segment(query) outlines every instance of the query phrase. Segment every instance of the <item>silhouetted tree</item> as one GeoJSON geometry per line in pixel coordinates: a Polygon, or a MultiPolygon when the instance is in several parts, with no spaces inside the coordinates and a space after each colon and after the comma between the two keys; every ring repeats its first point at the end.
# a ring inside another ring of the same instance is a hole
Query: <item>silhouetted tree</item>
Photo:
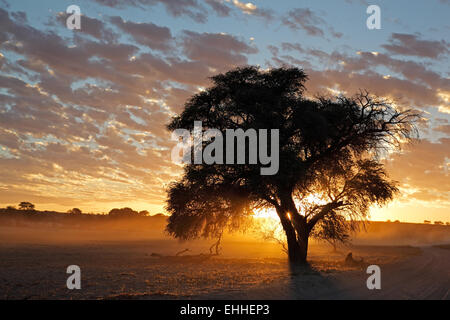
{"type": "Polygon", "coordinates": [[[148,216],[150,215],[149,211],[145,210],[141,210],[143,211],[139,211],[138,214],[138,215],[143,217],[148,216]]]}
{"type": "Polygon", "coordinates": [[[255,209],[275,208],[286,236],[289,258],[292,263],[306,263],[309,236],[318,223],[326,227],[325,219],[340,215],[352,220],[365,218],[372,203],[382,204],[392,198],[396,189],[392,182],[388,180],[381,165],[375,161],[383,150],[399,147],[402,142],[409,140],[416,131],[414,125],[417,116],[410,111],[398,111],[388,102],[365,93],[361,93],[352,98],[340,97],[334,99],[322,98],[311,100],[304,97],[304,83],[307,78],[303,70],[296,68],[281,68],[262,71],[255,66],[235,69],[212,78],[213,86],[195,95],[187,102],[181,115],[174,118],[168,126],[169,130],[182,129],[193,130],[194,121],[202,121],[204,131],[213,128],[225,133],[225,129],[279,129],[279,172],[271,176],[259,174],[262,165],[192,164],[186,165],[183,177],[177,182],[171,184],[168,190],[167,210],[170,214],[167,232],[176,238],[189,239],[200,237],[218,237],[226,227],[231,230],[239,229],[255,209]],[[297,205],[315,192],[325,193],[330,188],[333,192],[325,203],[316,205],[308,215],[297,205]],[[335,189],[324,178],[341,182],[335,189]]]}
{"type": "Polygon", "coordinates": [[[31,211],[35,209],[35,205],[29,202],[20,202],[19,205],[18,204],[20,210],[31,210],[31,211]]]}
{"type": "Polygon", "coordinates": [[[162,213],[158,213],[152,216],[155,217],[159,217],[163,218],[167,216],[166,215],[162,213]]]}
{"type": "Polygon", "coordinates": [[[124,207],[126,208],[120,208],[122,209],[115,208],[111,210],[110,210],[109,214],[110,216],[119,217],[135,217],[139,216],[139,213],[136,211],[128,207],[124,207]]]}
{"type": "Polygon", "coordinates": [[[69,212],[66,213],[78,215],[82,214],[82,211],[78,208],[74,208],[67,211],[69,212]]]}

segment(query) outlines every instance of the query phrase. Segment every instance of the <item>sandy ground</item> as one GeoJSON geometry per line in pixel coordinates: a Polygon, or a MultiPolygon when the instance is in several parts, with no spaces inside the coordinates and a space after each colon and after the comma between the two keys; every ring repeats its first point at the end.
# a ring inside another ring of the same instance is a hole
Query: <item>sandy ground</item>
{"type": "Polygon", "coordinates": [[[369,290],[366,285],[368,274],[363,270],[334,273],[330,274],[299,269],[297,274],[282,282],[269,286],[263,286],[257,289],[230,295],[223,294],[217,297],[222,299],[281,299],[285,300],[308,299],[376,299],[401,300],[407,299],[422,300],[426,299],[441,300],[450,300],[450,250],[432,247],[424,247],[421,254],[396,263],[381,265],[381,290],[369,290]]]}
{"type": "Polygon", "coordinates": [[[381,269],[382,278],[381,285],[381,290],[367,290],[358,284],[368,276],[355,273],[343,277],[337,277],[335,283],[336,290],[320,296],[326,298],[338,296],[344,298],[369,299],[439,299],[450,300],[450,250],[430,247],[423,247],[421,255],[411,258],[399,263],[385,266],[381,269]]]}
{"type": "Polygon", "coordinates": [[[388,225],[381,231],[369,233],[374,240],[366,236],[361,240],[356,239],[353,245],[339,248],[337,252],[332,252],[330,246],[311,244],[309,254],[310,266],[294,269],[290,268],[285,255],[278,244],[233,235],[225,237],[221,255],[202,262],[190,261],[176,261],[154,257],[152,253],[172,255],[186,248],[190,248],[189,254],[195,255],[209,252],[212,241],[197,241],[182,243],[164,236],[161,225],[155,225],[150,229],[121,224],[115,225],[68,228],[59,226],[33,225],[22,227],[0,226],[0,299],[446,299],[450,299],[450,254],[449,245],[431,247],[430,243],[449,243],[449,230],[441,227],[413,225],[388,225]],[[366,267],[372,263],[381,267],[381,290],[368,290],[366,284],[367,277],[366,267]],[[81,290],[69,290],[66,286],[67,275],[66,268],[70,265],[78,265],[81,269],[81,290]],[[348,251],[357,259],[365,259],[361,266],[348,266],[343,262],[348,251]],[[414,233],[413,243],[406,235],[414,233]],[[394,234],[400,234],[400,238],[394,238],[394,234]],[[388,228],[393,230],[386,234],[388,228]]]}
{"type": "MultiPolygon", "coordinates": [[[[27,244],[0,244],[0,299],[7,299],[340,299],[344,298],[359,299],[413,299],[426,298],[449,299],[450,250],[429,247],[420,249],[408,247],[364,246],[349,247],[338,253],[331,253],[328,248],[312,247],[310,267],[291,270],[283,256],[275,257],[270,249],[266,257],[258,256],[257,251],[249,252],[250,248],[255,248],[254,244],[228,243],[228,249],[233,247],[233,255],[228,254],[199,263],[193,262],[172,262],[150,256],[153,251],[171,254],[181,248],[179,243],[166,240],[147,240],[149,241],[88,243],[61,246],[52,244],[31,245],[27,244]],[[364,257],[366,264],[379,264],[382,269],[382,290],[376,292],[366,289],[367,276],[363,267],[346,267],[342,261],[349,249],[358,257],[364,257]],[[68,290],[66,286],[66,267],[72,264],[80,265],[82,275],[82,290],[68,290]],[[242,258],[249,254],[251,258],[242,258]]],[[[201,252],[204,248],[194,246],[193,250],[201,252]]]]}

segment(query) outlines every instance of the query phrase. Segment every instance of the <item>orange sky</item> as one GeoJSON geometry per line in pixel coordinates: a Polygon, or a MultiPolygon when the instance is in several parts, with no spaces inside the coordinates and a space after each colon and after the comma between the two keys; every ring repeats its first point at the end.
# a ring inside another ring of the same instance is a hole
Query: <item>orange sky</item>
{"type": "Polygon", "coordinates": [[[5,1],[0,12],[0,206],[15,205],[22,201],[31,201],[40,209],[65,211],[76,206],[86,212],[106,212],[115,207],[131,207],[137,210],[149,210],[152,214],[163,212],[166,185],[180,177],[181,168],[171,161],[170,150],[174,145],[165,126],[175,114],[180,113],[187,98],[210,84],[208,77],[245,64],[259,65],[263,68],[293,66],[304,68],[309,78],[306,86],[309,97],[319,93],[353,95],[363,88],[378,96],[394,99],[399,108],[411,108],[424,114],[420,126],[420,141],[389,157],[385,163],[390,176],[398,182],[402,192],[395,202],[384,208],[373,210],[372,219],[417,222],[432,220],[450,221],[450,78],[448,30],[448,4],[441,1],[393,1],[382,4],[385,15],[382,30],[368,30],[365,23],[366,7],[363,1],[341,1],[327,0],[304,3],[296,1],[260,1],[246,7],[239,2],[181,2],[176,10],[167,2],[158,0],[143,8],[126,1],[78,1],[83,14],[82,29],[75,32],[67,29],[65,10],[57,0],[29,1],[5,1]]]}

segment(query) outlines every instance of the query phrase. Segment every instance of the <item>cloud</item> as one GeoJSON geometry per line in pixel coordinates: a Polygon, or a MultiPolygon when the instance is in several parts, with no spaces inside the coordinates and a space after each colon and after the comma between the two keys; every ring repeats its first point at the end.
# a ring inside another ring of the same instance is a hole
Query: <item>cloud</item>
{"type": "Polygon", "coordinates": [[[224,17],[228,17],[231,13],[231,8],[224,3],[226,1],[222,0],[204,0],[206,4],[210,6],[217,14],[219,16],[224,17]]]}
{"type": "Polygon", "coordinates": [[[306,48],[297,43],[285,43],[280,46],[283,52],[295,53],[295,57],[281,53],[277,47],[269,48],[272,54],[272,60],[274,66],[289,65],[304,67],[309,75],[309,80],[306,85],[309,89],[310,94],[325,93],[331,89],[350,94],[358,92],[360,88],[365,88],[378,95],[393,99],[404,106],[412,108],[419,108],[423,110],[433,107],[441,112],[449,107],[446,93],[450,87],[450,79],[430,69],[429,65],[414,61],[395,59],[384,53],[360,52],[352,55],[335,51],[328,53],[322,50],[306,48]],[[317,66],[326,66],[326,68],[317,68],[317,66]]]}
{"type": "Polygon", "coordinates": [[[435,131],[447,134],[449,137],[450,135],[450,125],[446,124],[448,125],[441,125],[434,128],[432,129],[435,131]]]}
{"type": "Polygon", "coordinates": [[[305,49],[300,45],[302,44],[297,43],[293,43],[283,42],[281,45],[282,49],[285,51],[296,51],[301,54],[305,53],[305,49]]]}
{"type": "Polygon", "coordinates": [[[246,54],[254,54],[258,52],[257,49],[231,35],[214,33],[200,33],[189,31],[184,31],[182,43],[185,55],[190,59],[196,61],[203,61],[208,64],[208,66],[221,69],[246,64],[247,62],[246,54]]]}
{"type": "Polygon", "coordinates": [[[411,191],[402,194],[406,198],[420,198],[427,201],[434,200],[444,200],[450,203],[450,171],[450,138],[443,138],[438,141],[434,142],[424,139],[410,146],[400,154],[394,154],[387,162],[387,168],[393,178],[400,182],[405,191],[411,191]],[[431,194],[432,198],[422,198],[427,194],[431,194]]]}
{"type": "Polygon", "coordinates": [[[335,62],[344,61],[345,63],[343,67],[346,70],[355,71],[375,69],[375,67],[382,66],[387,68],[393,72],[401,75],[405,78],[413,82],[425,85],[430,88],[438,90],[441,88],[450,88],[450,79],[444,78],[439,74],[427,68],[425,64],[413,61],[395,59],[386,54],[380,53],[375,54],[368,52],[359,52],[356,58],[338,54],[339,53],[333,53],[333,57],[331,57],[335,62]]]}
{"type": "Polygon", "coordinates": [[[422,40],[416,35],[411,34],[407,34],[393,33],[389,40],[389,44],[381,45],[391,54],[409,56],[425,57],[426,58],[437,59],[449,53],[450,44],[444,40],[438,41],[422,40]]]}
{"type": "MultiPolygon", "coordinates": [[[[81,15],[81,29],[79,32],[89,35],[99,40],[104,41],[112,42],[117,40],[117,35],[111,29],[107,27],[103,21],[85,15],[81,15]]],[[[67,19],[69,15],[65,12],[59,12],[56,16],[51,18],[46,24],[48,26],[57,26],[57,25],[65,27],[67,19]]]]}
{"type": "Polygon", "coordinates": [[[234,6],[235,6],[240,9],[243,13],[250,14],[250,15],[254,13],[258,9],[257,6],[250,2],[246,3],[241,2],[237,0],[228,0],[228,2],[232,2],[234,6]]]}
{"type": "Polygon", "coordinates": [[[159,4],[163,5],[168,13],[174,17],[185,16],[189,17],[195,21],[199,23],[205,23],[207,20],[207,12],[203,6],[199,2],[195,0],[93,0],[102,5],[115,8],[123,8],[128,6],[137,7],[144,9],[148,7],[152,7],[159,4]]]}
{"type": "Polygon", "coordinates": [[[172,49],[173,39],[170,29],[166,27],[161,27],[156,25],[152,23],[136,23],[128,21],[125,21],[121,18],[116,16],[110,18],[110,21],[119,28],[127,33],[133,37],[135,41],[152,49],[157,50],[164,51],[168,51],[172,49]]]}
{"type": "MultiPolygon", "coordinates": [[[[82,16],[82,31],[66,32],[63,14],[51,17],[46,29],[33,27],[25,14],[0,9],[0,125],[0,202],[26,200],[72,206],[87,204],[136,201],[162,205],[165,195],[165,184],[180,175],[180,168],[171,163],[169,151],[173,144],[165,127],[174,113],[181,111],[186,100],[200,88],[209,86],[208,77],[238,65],[247,64],[258,49],[247,37],[230,34],[187,30],[175,32],[169,28],[151,23],[130,22],[123,17],[105,17],[100,19],[82,16]]],[[[304,43],[284,43],[267,47],[273,58],[268,65],[292,65],[305,67],[310,79],[307,83],[308,94],[334,89],[353,93],[362,88],[386,97],[401,97],[406,104],[426,110],[437,106],[436,112],[448,108],[449,79],[428,62],[396,58],[389,52],[351,54],[334,51],[330,53],[309,47],[304,43]]],[[[263,17],[262,9],[242,2],[212,1],[178,1],[183,10],[170,7],[175,1],[146,1],[96,0],[113,8],[130,5],[137,7],[163,5],[172,16],[207,12],[205,8],[220,16],[263,17]]],[[[395,168],[407,165],[408,157],[424,157],[425,150],[441,152],[438,159],[432,158],[433,182],[447,186],[437,178],[443,150],[448,149],[448,142],[424,140],[422,147],[393,161],[395,168]]],[[[415,198],[425,197],[422,171],[427,170],[425,164],[413,162],[419,169],[408,174],[411,180],[402,183],[414,185],[415,198]]],[[[447,123],[440,121],[433,130],[439,138],[448,133],[447,123]]],[[[317,17],[311,12],[306,15],[306,29],[317,17]]],[[[324,24],[317,24],[324,36],[331,30],[324,24]]],[[[297,21],[290,19],[298,28],[305,30],[297,21]]]]}
{"type": "Polygon", "coordinates": [[[206,23],[208,19],[208,8],[212,10],[218,17],[227,17],[231,15],[234,9],[235,9],[244,14],[250,16],[259,17],[269,21],[273,20],[274,16],[273,10],[261,8],[250,2],[241,2],[237,0],[204,0],[200,1],[196,0],[93,0],[102,5],[114,8],[137,7],[145,10],[146,8],[158,5],[163,5],[168,13],[174,17],[186,16],[199,23],[206,23]]]}
{"type": "Polygon", "coordinates": [[[331,33],[334,38],[340,38],[342,34],[334,31],[332,27],[327,25],[326,21],[317,15],[312,11],[308,8],[297,8],[289,11],[282,19],[282,23],[287,26],[293,30],[304,30],[308,35],[320,37],[326,36],[324,30],[327,29],[331,33]]]}
{"type": "Polygon", "coordinates": [[[165,126],[175,111],[179,112],[187,98],[209,83],[208,77],[232,66],[248,63],[247,56],[259,52],[256,48],[238,37],[219,33],[201,33],[186,30],[174,36],[169,28],[149,23],[128,22],[118,17],[106,18],[103,22],[83,15],[82,30],[65,35],[64,14],[56,15],[47,24],[50,29],[39,30],[31,26],[22,14],[12,14],[0,8],[0,43],[2,50],[0,65],[0,160],[1,190],[0,202],[24,197],[42,202],[71,205],[134,199],[161,205],[165,195],[165,184],[179,175],[181,169],[170,161],[171,137],[165,126]],[[117,29],[130,36],[124,43],[117,29]]]}
{"type": "Polygon", "coordinates": [[[243,13],[247,15],[261,17],[269,21],[273,19],[274,17],[273,11],[271,10],[261,8],[250,2],[244,3],[246,2],[241,2],[238,0],[224,0],[227,2],[231,3],[238,9],[243,13]]]}
{"type": "MultiPolygon", "coordinates": [[[[157,68],[140,56],[134,62],[130,58],[140,49],[135,45],[93,41],[89,34],[75,33],[71,46],[56,33],[39,31],[14,19],[5,11],[0,8],[0,38],[2,42],[3,61],[0,77],[1,94],[0,117],[0,161],[1,188],[8,191],[2,193],[1,200],[14,199],[25,194],[30,198],[51,203],[64,203],[91,200],[101,187],[110,190],[102,199],[130,199],[141,193],[144,187],[153,195],[148,202],[163,198],[164,187],[158,179],[167,178],[177,170],[168,157],[162,157],[162,150],[170,147],[164,125],[170,120],[170,111],[145,98],[164,99],[164,86],[161,81],[161,73],[166,73],[165,78],[175,80],[178,73],[186,71],[175,62],[169,63],[154,56],[154,60],[166,65],[167,70],[156,72],[157,68]],[[11,53],[19,55],[15,69],[5,67],[13,64],[11,53]],[[153,177],[154,181],[145,186],[143,181],[153,177]]],[[[199,74],[198,70],[192,70],[190,74],[199,74]]]]}

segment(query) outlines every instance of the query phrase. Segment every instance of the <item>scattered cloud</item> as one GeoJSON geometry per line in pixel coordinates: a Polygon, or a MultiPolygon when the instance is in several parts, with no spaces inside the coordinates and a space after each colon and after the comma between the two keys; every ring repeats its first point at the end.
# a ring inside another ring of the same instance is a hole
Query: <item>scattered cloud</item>
{"type": "Polygon", "coordinates": [[[258,52],[256,48],[249,45],[233,36],[225,34],[203,33],[198,33],[190,31],[184,31],[183,44],[183,48],[184,52],[189,59],[196,61],[202,61],[208,64],[208,66],[221,69],[236,66],[247,64],[247,54],[254,54],[258,52]]]}
{"type": "Polygon", "coordinates": [[[450,135],[450,125],[446,124],[448,125],[441,125],[434,128],[432,129],[435,131],[444,133],[448,135],[449,137],[450,135]]]}
{"type": "Polygon", "coordinates": [[[387,162],[387,167],[393,178],[400,182],[402,187],[408,190],[415,190],[411,193],[404,193],[405,198],[421,199],[427,201],[443,201],[450,202],[450,138],[443,138],[435,143],[425,139],[408,147],[403,153],[395,154],[387,162]],[[431,198],[422,197],[428,194],[431,198]]]}
{"type": "Polygon", "coordinates": [[[219,16],[224,17],[228,17],[231,13],[231,9],[230,7],[226,5],[224,0],[205,0],[205,3],[211,7],[217,14],[219,16]]]}
{"type": "MultiPolygon", "coordinates": [[[[3,5],[0,9],[0,173],[0,202],[27,200],[73,206],[80,204],[122,202],[139,200],[156,206],[161,205],[165,197],[165,184],[180,175],[180,168],[170,162],[171,138],[165,126],[173,115],[181,111],[187,98],[209,83],[208,77],[236,66],[252,63],[254,56],[261,52],[257,45],[266,42],[257,32],[234,34],[228,30],[202,31],[203,25],[193,24],[193,30],[177,29],[147,21],[131,21],[113,10],[115,16],[96,17],[83,15],[82,31],[68,33],[65,28],[66,13],[53,14],[43,28],[34,26],[32,17],[23,12],[11,12],[3,5]]],[[[266,47],[271,59],[263,67],[287,65],[304,67],[309,76],[307,87],[310,95],[320,92],[345,92],[352,94],[363,87],[380,96],[399,99],[402,105],[428,112],[443,119],[429,124],[428,128],[436,138],[425,137],[420,144],[390,159],[390,170],[401,179],[402,187],[411,189],[410,198],[424,199],[432,194],[440,201],[448,197],[448,156],[450,131],[448,123],[450,87],[449,74],[439,68],[439,61],[448,57],[448,42],[429,40],[415,34],[392,34],[389,43],[354,53],[356,49],[328,51],[305,41],[284,39],[266,47]]],[[[181,17],[190,22],[205,23],[209,14],[232,19],[257,18],[273,22],[276,12],[260,7],[258,3],[233,0],[129,0],[94,0],[99,4],[117,9],[131,7],[146,9],[159,6],[173,17],[181,17]]],[[[294,9],[281,16],[282,29],[302,30],[311,37],[341,37],[323,19],[310,9],[294,9]]]]}
{"type": "Polygon", "coordinates": [[[125,21],[120,17],[115,16],[110,18],[110,21],[121,30],[127,33],[132,36],[137,43],[144,45],[150,48],[155,50],[168,51],[172,49],[173,42],[173,38],[171,32],[169,28],[165,27],[158,26],[152,23],[136,23],[128,21],[125,21]]]}
{"type": "Polygon", "coordinates": [[[302,30],[306,32],[309,36],[325,37],[325,31],[323,30],[328,30],[332,36],[336,38],[341,38],[342,34],[338,32],[335,32],[333,28],[327,24],[325,20],[308,8],[298,8],[291,10],[284,16],[282,20],[283,24],[287,26],[293,30],[302,30]]]}
{"type": "Polygon", "coordinates": [[[272,10],[261,8],[250,2],[244,3],[246,2],[241,2],[238,0],[225,0],[226,2],[231,3],[244,14],[263,18],[269,21],[273,19],[274,18],[274,14],[272,10]]]}
{"type": "Polygon", "coordinates": [[[131,6],[134,7],[138,7],[142,9],[147,9],[156,5],[163,5],[169,14],[175,17],[186,16],[199,23],[205,23],[207,20],[207,12],[203,6],[196,0],[93,0],[102,5],[115,8],[123,8],[131,6]]]}
{"type": "Polygon", "coordinates": [[[443,40],[439,41],[423,40],[419,39],[419,36],[414,34],[409,34],[393,33],[389,40],[389,44],[381,45],[391,54],[409,56],[425,57],[426,58],[437,59],[443,56],[448,54],[450,51],[450,43],[443,40]]]}

